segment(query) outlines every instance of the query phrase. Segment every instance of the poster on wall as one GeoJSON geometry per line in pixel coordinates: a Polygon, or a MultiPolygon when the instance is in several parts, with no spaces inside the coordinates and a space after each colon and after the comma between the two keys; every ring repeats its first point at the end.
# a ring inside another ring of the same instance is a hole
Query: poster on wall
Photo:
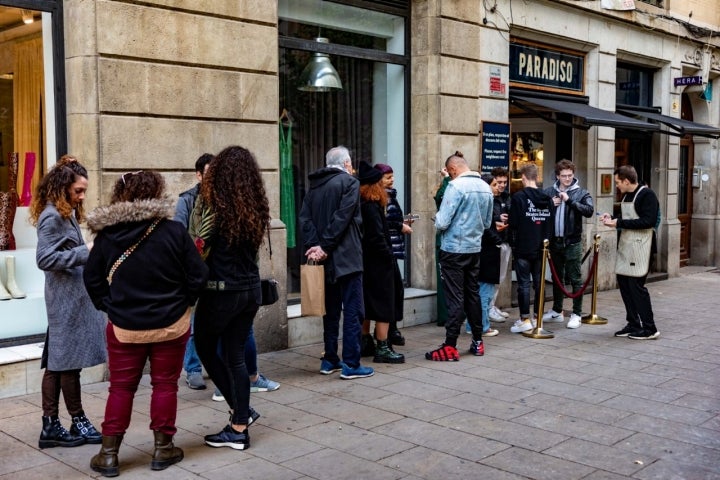
{"type": "Polygon", "coordinates": [[[509,170],[510,160],[510,128],[511,124],[507,122],[497,122],[483,121],[481,124],[481,143],[480,170],[481,174],[490,173],[494,167],[502,167],[509,170]]]}
{"type": "Polygon", "coordinates": [[[522,184],[520,171],[526,164],[531,163],[536,165],[540,174],[538,178],[537,186],[542,189],[542,177],[544,157],[544,132],[539,131],[513,133],[511,142],[512,162],[510,173],[510,192],[511,194],[523,188],[522,184]]]}

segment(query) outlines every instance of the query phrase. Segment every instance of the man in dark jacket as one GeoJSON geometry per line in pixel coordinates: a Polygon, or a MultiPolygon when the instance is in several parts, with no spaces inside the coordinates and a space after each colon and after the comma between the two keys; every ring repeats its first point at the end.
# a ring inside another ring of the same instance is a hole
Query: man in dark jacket
{"type": "Polygon", "coordinates": [[[511,207],[508,221],[509,238],[515,261],[515,267],[517,279],[517,288],[520,317],[511,328],[511,333],[520,333],[534,329],[534,322],[531,318],[529,297],[531,277],[534,290],[534,305],[535,315],[540,314],[538,311],[541,276],[543,243],[544,239],[549,239],[552,232],[552,213],[551,209],[552,201],[548,195],[537,187],[538,170],[536,164],[526,164],[520,171],[524,188],[514,194],[511,198],[511,207]]]}
{"type": "Polygon", "coordinates": [[[360,210],[359,181],[351,175],[352,165],[349,152],[346,147],[338,146],[329,150],[326,155],[326,166],[309,174],[310,188],[304,199],[299,218],[306,258],[323,263],[325,274],[325,303],[326,313],[323,318],[325,352],[321,364],[320,373],[327,375],[339,371],[343,379],[368,377],[374,375],[374,369],[360,365],[360,335],[364,312],[362,282],[362,272],[363,268],[360,230],[362,219],[360,210]],[[340,317],[343,313],[343,341],[342,362],[337,354],[340,317]]]}
{"type": "MultiPolygon", "coordinates": [[[[581,268],[583,251],[582,246],[582,217],[590,218],[594,213],[593,201],[588,191],[580,187],[578,179],[574,177],[576,166],[571,160],[561,159],[555,166],[556,181],[553,186],[544,191],[553,199],[554,229],[549,248],[553,264],[558,278],[563,282],[567,278],[573,289],[573,293],[578,292],[582,286],[581,268]]],[[[564,322],[563,309],[564,294],[560,282],[554,281],[553,286],[553,308],[543,315],[543,322],[564,322]]],[[[566,327],[572,329],[581,327],[582,307],[583,295],[578,295],[573,301],[573,309],[566,327]]]]}

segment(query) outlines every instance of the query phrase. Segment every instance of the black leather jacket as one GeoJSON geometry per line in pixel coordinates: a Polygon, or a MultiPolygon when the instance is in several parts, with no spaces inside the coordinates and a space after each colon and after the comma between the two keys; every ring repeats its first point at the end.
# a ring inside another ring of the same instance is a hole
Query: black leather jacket
{"type": "MultiPolygon", "coordinates": [[[[566,191],[569,198],[565,203],[564,216],[564,245],[570,245],[580,242],[582,238],[582,217],[590,218],[594,212],[593,200],[588,191],[580,187],[577,177],[566,191]]],[[[554,185],[544,190],[550,197],[558,196],[560,191],[559,186],[559,181],[556,181],[554,185]]],[[[553,218],[555,217],[559,209],[553,205],[553,218]]],[[[554,236],[554,225],[551,230],[554,236]]]]}

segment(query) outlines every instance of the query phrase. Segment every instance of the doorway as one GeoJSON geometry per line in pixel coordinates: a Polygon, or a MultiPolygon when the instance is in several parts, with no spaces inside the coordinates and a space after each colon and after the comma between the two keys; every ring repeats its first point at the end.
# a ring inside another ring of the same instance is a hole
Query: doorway
{"type": "Polygon", "coordinates": [[[691,232],[693,197],[692,179],[694,168],[694,146],[692,137],[688,135],[682,138],[680,144],[679,174],[678,177],[678,220],[680,224],[680,232],[679,259],[680,267],[687,266],[691,255],[691,232]]]}

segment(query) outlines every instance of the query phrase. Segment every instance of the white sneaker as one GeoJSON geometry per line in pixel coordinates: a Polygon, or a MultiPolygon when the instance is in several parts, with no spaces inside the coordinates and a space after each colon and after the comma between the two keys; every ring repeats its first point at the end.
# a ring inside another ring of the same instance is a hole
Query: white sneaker
{"type": "Polygon", "coordinates": [[[554,323],[554,322],[561,323],[565,321],[565,319],[562,312],[557,312],[551,309],[543,315],[543,322],[547,322],[554,323]]]}
{"type": "Polygon", "coordinates": [[[501,309],[493,305],[493,307],[498,314],[506,318],[509,318],[510,314],[501,310],[501,309]]]}
{"type": "Polygon", "coordinates": [[[510,330],[513,333],[520,333],[525,332],[531,330],[535,327],[535,323],[531,322],[529,318],[524,319],[520,319],[516,321],[513,325],[510,330]]]}
{"type": "Polygon", "coordinates": [[[491,328],[487,331],[482,333],[483,337],[493,337],[499,335],[499,330],[491,328]]]}
{"type": "Polygon", "coordinates": [[[503,312],[501,312],[494,306],[489,309],[488,314],[491,321],[499,323],[504,322],[506,318],[507,317],[503,315],[503,312]]]}
{"type": "Polygon", "coordinates": [[[580,327],[582,322],[581,321],[581,317],[578,315],[573,313],[569,318],[569,320],[566,327],[570,329],[575,329],[580,327]]]}

